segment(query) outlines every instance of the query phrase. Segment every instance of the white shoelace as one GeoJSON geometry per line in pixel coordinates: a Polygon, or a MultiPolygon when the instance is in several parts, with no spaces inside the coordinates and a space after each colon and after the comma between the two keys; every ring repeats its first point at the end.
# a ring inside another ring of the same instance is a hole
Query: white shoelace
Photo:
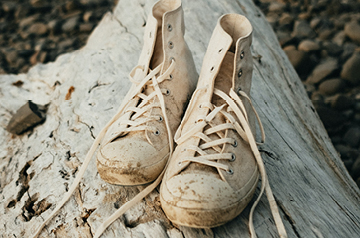
{"type": "MultiPolygon", "coordinates": [[[[148,117],[144,119],[138,119],[153,107],[161,107],[168,134],[170,153],[169,158],[171,157],[173,150],[173,139],[166,111],[165,102],[163,96],[166,92],[159,87],[160,83],[169,78],[171,73],[175,67],[175,60],[172,60],[171,64],[165,72],[159,75],[163,64],[161,64],[151,71],[149,73],[144,79],[138,82],[133,79],[135,73],[138,68],[144,70],[142,66],[137,66],[130,72],[130,80],[137,85],[134,91],[133,95],[128,95],[128,97],[124,98],[119,110],[100,132],[90,148],[78,173],[72,185],[64,197],[45,221],[40,226],[35,233],[33,237],[34,238],[38,237],[44,227],[57,213],[70,198],[80,182],[96,150],[108,129],[123,113],[127,114],[128,119],[121,122],[120,130],[114,133],[114,139],[131,131],[148,130],[155,132],[156,129],[143,124],[151,121],[160,119],[157,117],[148,117]],[[128,107],[126,111],[123,111],[132,98],[138,97],[142,99],[141,103],[136,107],[128,107]],[[145,86],[154,88],[155,90],[148,95],[146,95],[142,92],[145,86]],[[148,104],[148,102],[156,96],[161,104],[152,103],[148,104]]],[[[94,238],[100,237],[107,227],[133,206],[145,197],[158,186],[162,179],[167,166],[167,163],[162,172],[159,176],[153,183],[149,185],[132,199],[124,204],[104,222],[100,226],[95,233],[94,238]]]]}
{"type": "MultiPolygon", "coordinates": [[[[217,107],[209,103],[204,103],[200,106],[209,108],[211,112],[204,118],[199,118],[195,126],[180,136],[183,124],[179,128],[175,136],[175,143],[180,144],[192,137],[196,137],[206,142],[198,146],[190,145],[185,149],[195,151],[201,156],[193,157],[186,157],[181,159],[180,163],[185,162],[195,162],[227,171],[231,171],[227,165],[216,162],[216,160],[232,160],[234,155],[231,153],[221,153],[221,149],[218,145],[231,144],[235,144],[234,139],[229,138],[225,138],[224,130],[235,130],[245,142],[249,143],[251,149],[256,159],[262,180],[260,194],[252,206],[250,211],[249,220],[249,229],[252,238],[256,238],[253,222],[253,214],[256,207],[261,198],[264,191],[265,191],[269,202],[271,211],[279,234],[281,238],[286,238],[287,236],[285,228],[279,213],[278,208],[269,184],[264,164],[257,146],[257,144],[250,128],[247,115],[244,104],[237,94],[231,88],[229,96],[218,89],[214,89],[214,94],[225,100],[226,104],[217,107]],[[219,112],[226,118],[226,123],[218,125],[213,124],[212,121],[219,112]],[[208,154],[204,149],[212,148],[218,154],[208,154]],[[216,134],[219,139],[214,140],[209,137],[210,134],[216,134]],[[241,124],[232,116],[230,112],[234,112],[241,124]],[[209,129],[204,128],[209,125],[209,129]]],[[[245,92],[240,91],[239,94],[249,101],[259,123],[262,136],[262,143],[265,139],[265,133],[260,119],[250,99],[245,92]]],[[[195,90],[194,94],[199,93],[202,89],[195,90]]],[[[185,115],[184,121],[186,121],[189,115],[185,115]]]]}

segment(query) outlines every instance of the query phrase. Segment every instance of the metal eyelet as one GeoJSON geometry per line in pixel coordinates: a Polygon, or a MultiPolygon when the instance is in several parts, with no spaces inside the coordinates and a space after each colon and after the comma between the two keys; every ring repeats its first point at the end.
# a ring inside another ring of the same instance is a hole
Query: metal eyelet
{"type": "Polygon", "coordinates": [[[215,69],[214,65],[212,68],[211,66],[210,72],[213,72],[214,68],[215,69]]]}
{"type": "Polygon", "coordinates": [[[237,91],[237,94],[240,95],[240,93],[242,90],[242,88],[240,86],[237,91]]]}
{"type": "Polygon", "coordinates": [[[173,49],[174,45],[172,41],[169,41],[168,44],[169,48],[172,49],[173,49]]]}
{"type": "Polygon", "coordinates": [[[232,145],[233,147],[237,147],[238,143],[235,139],[234,142],[232,145]]]}
{"type": "Polygon", "coordinates": [[[172,80],[173,79],[173,75],[171,73],[169,76],[169,80],[172,80]]]}
{"type": "Polygon", "coordinates": [[[179,163],[178,161],[178,166],[181,166],[182,164],[181,160],[179,163]]]}
{"type": "Polygon", "coordinates": [[[167,30],[170,31],[172,31],[172,25],[170,24],[167,25],[167,30]]]}
{"type": "Polygon", "coordinates": [[[229,174],[232,175],[234,172],[232,169],[229,169],[225,171],[229,174]]]}
{"type": "Polygon", "coordinates": [[[159,120],[157,121],[162,122],[163,121],[163,117],[159,115],[159,120]]]}
{"type": "Polygon", "coordinates": [[[202,108],[202,105],[200,103],[198,107],[201,108],[202,108]]]}
{"type": "Polygon", "coordinates": [[[160,131],[158,130],[157,130],[153,133],[157,136],[160,135],[160,131]]]}
{"type": "Polygon", "coordinates": [[[240,69],[238,73],[238,74],[239,79],[242,75],[242,69],[240,69]]]}
{"type": "Polygon", "coordinates": [[[219,49],[218,53],[220,53],[224,50],[223,49],[224,48],[219,49]]]}
{"type": "Polygon", "coordinates": [[[235,154],[231,153],[231,157],[230,162],[232,162],[236,160],[236,158],[235,154]]]}
{"type": "Polygon", "coordinates": [[[243,59],[244,57],[244,51],[242,51],[240,55],[240,59],[243,59]]]}
{"type": "Polygon", "coordinates": [[[166,89],[166,94],[167,96],[171,94],[169,93],[171,93],[169,89],[166,89]]]}

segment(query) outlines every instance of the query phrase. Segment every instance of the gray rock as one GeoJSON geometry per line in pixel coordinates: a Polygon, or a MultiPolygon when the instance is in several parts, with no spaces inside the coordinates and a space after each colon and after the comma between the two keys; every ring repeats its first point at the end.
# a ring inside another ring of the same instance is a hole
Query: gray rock
{"type": "Polygon", "coordinates": [[[324,41],[323,43],[323,47],[326,51],[329,56],[337,57],[341,56],[342,52],[343,52],[343,48],[340,46],[330,41],[324,41]]]}
{"type": "Polygon", "coordinates": [[[284,14],[283,12],[279,19],[279,25],[289,25],[293,23],[294,19],[289,13],[284,12],[284,14]]]}
{"type": "Polygon", "coordinates": [[[353,20],[345,25],[344,31],[347,36],[354,41],[360,43],[360,26],[358,22],[353,20]]]}
{"type": "Polygon", "coordinates": [[[329,76],[337,69],[338,69],[338,63],[337,59],[333,58],[328,58],[323,62],[316,66],[309,77],[307,78],[306,82],[309,83],[313,84],[317,84],[324,80],[325,78],[329,76]]]}
{"type": "MultiPolygon", "coordinates": [[[[354,106],[353,100],[347,96],[342,94],[338,94],[334,96],[327,99],[326,101],[329,101],[332,108],[339,111],[343,111],[352,108],[353,104],[354,106]]],[[[350,110],[351,112],[349,113],[353,114],[354,113],[350,110]]]]}
{"type": "Polygon", "coordinates": [[[316,17],[314,18],[310,21],[310,26],[312,29],[316,29],[320,24],[321,23],[321,19],[316,17]]]}
{"type": "Polygon", "coordinates": [[[84,13],[83,16],[83,21],[85,22],[89,22],[93,20],[94,20],[93,12],[92,11],[88,11],[84,13]]]}
{"type": "Polygon", "coordinates": [[[336,33],[332,40],[335,43],[340,46],[342,46],[344,43],[346,36],[345,32],[344,31],[340,31],[336,33]]]}
{"type": "Polygon", "coordinates": [[[308,67],[309,56],[307,52],[301,51],[294,49],[284,49],[284,50],[288,57],[290,62],[298,73],[301,71],[307,70],[306,69],[306,67],[308,67]]]}
{"type": "Polygon", "coordinates": [[[8,64],[15,64],[17,60],[18,56],[17,52],[16,50],[12,50],[10,51],[4,52],[5,54],[5,58],[8,64]]]}
{"type": "Polygon", "coordinates": [[[62,31],[67,32],[72,32],[76,30],[78,26],[79,18],[79,16],[76,16],[72,17],[66,20],[66,21],[62,26],[62,31]]]}
{"type": "Polygon", "coordinates": [[[91,32],[94,26],[92,23],[82,23],[81,25],[80,23],[79,30],[81,32],[91,32]]]}
{"type": "Polygon", "coordinates": [[[307,22],[303,20],[297,20],[296,22],[295,20],[294,27],[293,36],[299,38],[299,39],[308,38],[314,38],[316,35],[316,33],[315,33],[307,22]]]}
{"type": "Polygon", "coordinates": [[[343,161],[349,160],[352,162],[349,162],[351,165],[349,169],[350,172],[351,170],[351,168],[354,162],[354,156],[356,159],[356,151],[354,151],[354,149],[347,145],[342,144],[338,144],[336,145],[335,146],[336,150],[338,151],[343,161]]]}
{"type": "Polygon", "coordinates": [[[322,41],[330,39],[333,35],[334,34],[334,30],[332,29],[325,29],[321,30],[318,34],[318,39],[322,40],[322,41]]]}
{"type": "Polygon", "coordinates": [[[281,46],[283,46],[289,43],[294,38],[290,35],[291,34],[285,31],[277,31],[276,34],[279,42],[281,46]]]}
{"type": "Polygon", "coordinates": [[[319,91],[321,94],[328,95],[333,95],[340,92],[344,89],[346,85],[344,81],[343,80],[338,78],[333,78],[335,79],[331,79],[323,81],[319,86],[319,91]]]}
{"type": "Polygon", "coordinates": [[[355,43],[351,42],[345,42],[343,46],[343,52],[341,56],[341,61],[344,62],[347,60],[351,57],[358,46],[355,43]]]}
{"type": "Polygon", "coordinates": [[[21,20],[19,23],[19,27],[22,28],[23,28],[30,25],[37,20],[39,15],[32,15],[34,16],[30,16],[21,20]]]}
{"type": "Polygon", "coordinates": [[[317,42],[310,40],[303,40],[303,42],[302,40],[298,46],[298,49],[304,51],[309,52],[314,51],[318,51],[320,50],[320,46],[317,42]]]}
{"type": "Polygon", "coordinates": [[[344,142],[345,142],[352,147],[357,148],[360,142],[360,128],[358,127],[351,127],[345,134],[343,138],[344,142]]]}
{"type": "Polygon", "coordinates": [[[18,4],[14,1],[4,1],[2,4],[2,9],[6,12],[10,12],[15,10],[17,5],[18,4]]]}
{"type": "Polygon", "coordinates": [[[283,12],[286,6],[284,3],[273,1],[273,3],[272,1],[268,7],[268,11],[271,12],[277,13],[279,14],[283,12]]]}
{"type": "Polygon", "coordinates": [[[45,35],[48,31],[48,29],[46,25],[42,23],[33,23],[35,24],[31,25],[29,29],[28,28],[28,32],[31,34],[40,35],[45,35]]]}
{"type": "Polygon", "coordinates": [[[359,51],[355,51],[353,55],[347,60],[343,66],[341,73],[341,78],[342,78],[355,85],[358,85],[360,82],[360,53],[359,51]]]}

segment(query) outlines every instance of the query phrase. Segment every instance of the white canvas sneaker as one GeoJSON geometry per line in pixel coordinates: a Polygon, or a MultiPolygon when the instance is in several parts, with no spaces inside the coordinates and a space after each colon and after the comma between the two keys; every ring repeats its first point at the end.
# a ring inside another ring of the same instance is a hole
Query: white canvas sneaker
{"type": "Polygon", "coordinates": [[[146,24],[144,39],[144,46],[138,64],[130,73],[130,79],[133,84],[116,114],[100,132],[87,154],[82,166],[69,190],[50,215],[41,225],[34,234],[34,238],[38,236],[44,227],[57,213],[68,200],[78,185],[84,174],[89,163],[99,144],[100,146],[97,156],[97,163],[98,171],[102,179],[109,183],[123,185],[137,185],[146,184],[154,181],[131,200],[122,205],[117,211],[101,224],[95,233],[94,238],[100,237],[104,230],[115,220],[154,189],[160,183],[169,158],[173,151],[173,135],[180,123],[183,113],[192,93],[195,88],[198,77],[191,53],[184,39],[185,27],[181,0],[160,0],[153,7],[146,24]]]}
{"type": "Polygon", "coordinates": [[[97,163],[98,171],[102,179],[109,183],[123,185],[139,185],[148,183],[156,179],[164,168],[172,151],[173,136],[180,123],[186,105],[196,85],[198,75],[197,74],[191,53],[184,39],[184,19],[180,0],[162,0],[155,4],[147,20],[144,38],[144,46],[138,64],[130,74],[133,84],[126,97],[116,119],[107,130],[97,155],[97,163]]]}
{"type": "MultiPolygon", "coordinates": [[[[263,181],[261,195],[265,188],[272,195],[267,179],[263,163],[254,138],[256,117],[258,119],[263,139],[265,139],[264,132],[259,118],[249,98],[251,85],[253,65],[250,47],[252,40],[252,27],[249,21],[243,16],[235,14],[227,14],[220,18],[211,38],[204,60],[197,88],[193,95],[181,124],[175,136],[177,145],[163,179],[160,191],[160,199],[162,207],[168,218],[173,222],[180,225],[199,228],[206,228],[219,226],[238,216],[251,200],[261,175],[263,181]]],[[[277,223],[280,221],[283,227],[274,199],[268,196],[277,223]]],[[[250,216],[250,229],[253,235],[252,218],[253,207],[250,216]]],[[[283,229],[281,233],[287,232],[283,229]]]]}

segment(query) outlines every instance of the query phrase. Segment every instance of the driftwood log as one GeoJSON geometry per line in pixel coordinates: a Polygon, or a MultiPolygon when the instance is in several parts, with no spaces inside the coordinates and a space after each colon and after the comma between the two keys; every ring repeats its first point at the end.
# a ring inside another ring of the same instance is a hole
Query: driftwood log
{"type": "MultiPolygon", "coordinates": [[[[147,16],[155,0],[139,0],[129,1],[121,0],[113,13],[107,13],[89,39],[87,45],[80,50],[58,57],[56,62],[33,67],[26,75],[0,75],[0,237],[29,237],[54,208],[72,183],[83,160],[96,135],[117,110],[130,85],[127,75],[136,64],[142,47],[143,32],[147,16]],[[39,104],[49,104],[46,121],[20,136],[11,135],[5,129],[12,116],[28,99],[39,104]],[[19,87],[12,84],[20,80],[24,84],[19,87]]],[[[335,150],[296,73],[281,49],[271,28],[260,11],[251,0],[224,0],[220,1],[200,0],[183,0],[186,23],[186,39],[193,53],[198,72],[213,29],[219,16],[232,11],[246,15],[254,26],[254,37],[252,51],[254,58],[254,69],[252,95],[253,101],[265,127],[267,139],[261,150],[270,181],[289,237],[306,238],[312,237],[323,238],[334,237],[355,238],[360,236],[360,191],[349,175],[335,150]]],[[[143,187],[126,187],[107,184],[100,179],[93,159],[75,193],[58,214],[43,230],[41,237],[91,237],[102,222],[122,204],[136,195],[143,187]]],[[[107,229],[102,237],[249,237],[248,226],[249,207],[237,218],[225,225],[212,229],[195,229],[174,226],[166,218],[159,205],[158,191],[153,191],[149,196],[128,211],[107,229]]],[[[263,196],[254,216],[255,229],[259,237],[278,237],[269,208],[266,196],[263,196]]]]}

